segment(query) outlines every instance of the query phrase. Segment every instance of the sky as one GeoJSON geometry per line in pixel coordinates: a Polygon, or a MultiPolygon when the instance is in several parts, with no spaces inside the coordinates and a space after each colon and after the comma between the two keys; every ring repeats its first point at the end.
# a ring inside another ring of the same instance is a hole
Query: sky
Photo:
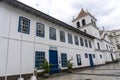
{"type": "Polygon", "coordinates": [[[76,17],[80,12],[81,8],[82,8],[87,11],[91,13],[97,20],[97,27],[102,30],[104,25],[104,29],[107,30],[120,29],[120,0],[17,0],[20,1],[34,8],[47,14],[64,22],[68,24],[72,25],[73,16],[75,19],[76,17]]]}

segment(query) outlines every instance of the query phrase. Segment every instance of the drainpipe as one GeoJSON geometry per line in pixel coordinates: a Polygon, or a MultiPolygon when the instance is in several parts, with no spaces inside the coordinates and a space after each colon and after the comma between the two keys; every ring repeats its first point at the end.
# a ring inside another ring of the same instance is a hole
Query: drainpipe
{"type": "Polygon", "coordinates": [[[35,43],[36,37],[35,39],[36,35],[35,37],[36,33],[36,29],[34,27],[34,41],[33,45],[34,43],[33,55],[33,74],[30,79],[31,80],[37,80],[35,73],[35,69],[36,70],[34,66],[35,58],[35,43]]]}
{"type": "Polygon", "coordinates": [[[22,72],[22,32],[21,30],[21,34],[20,47],[20,78],[17,79],[20,80],[24,80],[24,77],[23,79],[21,74],[22,72]]]}
{"type": "Polygon", "coordinates": [[[7,80],[7,74],[8,64],[9,52],[9,44],[10,40],[9,42],[10,34],[11,24],[11,20],[12,18],[10,14],[9,28],[8,36],[7,47],[7,52],[6,59],[6,63],[5,76],[5,80],[7,80]]]}

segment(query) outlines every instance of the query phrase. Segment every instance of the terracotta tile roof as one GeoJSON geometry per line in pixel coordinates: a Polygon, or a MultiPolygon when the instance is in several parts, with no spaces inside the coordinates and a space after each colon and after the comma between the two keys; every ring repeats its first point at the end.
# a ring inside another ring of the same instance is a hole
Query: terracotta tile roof
{"type": "Polygon", "coordinates": [[[79,14],[73,21],[73,22],[85,16],[89,15],[96,20],[98,20],[88,12],[85,12],[83,8],[82,8],[79,14]]]}
{"type": "Polygon", "coordinates": [[[76,18],[76,19],[73,20],[73,22],[87,15],[87,14],[84,10],[83,8],[82,8],[79,14],[76,18]]]}

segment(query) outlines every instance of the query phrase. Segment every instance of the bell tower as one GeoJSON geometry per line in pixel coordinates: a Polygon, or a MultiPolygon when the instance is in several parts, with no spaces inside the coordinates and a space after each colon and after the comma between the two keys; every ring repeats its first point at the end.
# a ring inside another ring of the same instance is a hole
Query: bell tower
{"type": "Polygon", "coordinates": [[[75,28],[79,28],[78,29],[83,31],[87,33],[96,37],[99,37],[99,29],[97,27],[96,23],[97,19],[87,11],[86,11],[82,8],[80,12],[76,18],[74,19],[73,19],[72,23],[73,21],[73,25],[75,28]]]}

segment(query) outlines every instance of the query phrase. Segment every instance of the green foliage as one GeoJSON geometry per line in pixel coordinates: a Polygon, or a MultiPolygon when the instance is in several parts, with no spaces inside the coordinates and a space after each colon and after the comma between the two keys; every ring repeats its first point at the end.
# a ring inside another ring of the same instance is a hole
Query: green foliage
{"type": "Polygon", "coordinates": [[[68,60],[67,63],[68,70],[71,70],[73,66],[73,63],[71,61],[74,59],[72,58],[68,60]]]}
{"type": "Polygon", "coordinates": [[[118,59],[114,59],[113,61],[114,63],[118,63],[118,59]]]}
{"type": "Polygon", "coordinates": [[[50,68],[52,65],[53,64],[49,64],[47,60],[48,59],[45,59],[43,64],[42,65],[43,70],[44,68],[44,73],[49,73],[50,72],[50,68]]]}

